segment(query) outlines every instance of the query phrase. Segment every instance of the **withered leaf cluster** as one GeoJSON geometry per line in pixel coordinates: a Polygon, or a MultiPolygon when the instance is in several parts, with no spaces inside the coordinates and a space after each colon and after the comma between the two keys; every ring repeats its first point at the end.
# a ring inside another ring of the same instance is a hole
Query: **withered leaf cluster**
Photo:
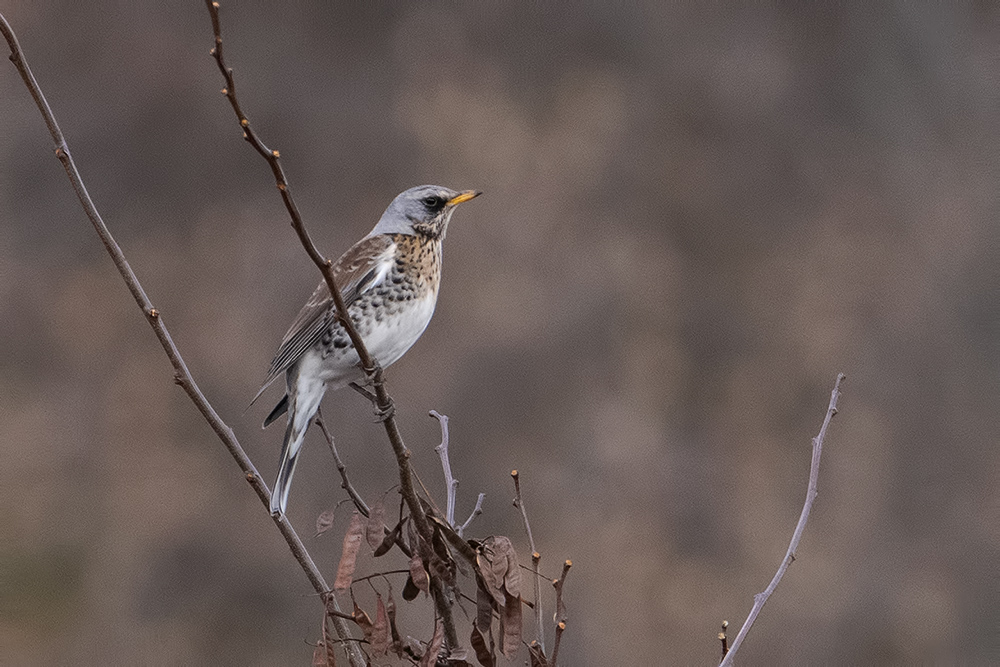
{"type": "MultiPolygon", "coordinates": [[[[479,541],[462,539],[431,507],[427,508],[433,532],[430,540],[422,538],[409,517],[402,514],[392,529],[386,526],[384,504],[381,500],[372,506],[368,518],[355,511],[345,532],[334,588],[337,594],[351,594],[353,609],[351,619],[363,633],[365,650],[372,660],[394,655],[401,660],[422,665],[448,664],[457,667],[473,664],[467,656],[474,652],[476,661],[484,667],[497,665],[497,652],[511,660],[522,644],[522,617],[521,580],[518,556],[510,539],[503,536],[491,536],[479,541]],[[376,590],[374,618],[355,601],[353,587],[362,542],[370,547],[373,558],[383,557],[395,546],[407,557],[406,579],[402,595],[409,602],[421,593],[428,594],[434,584],[442,586],[452,601],[461,597],[458,575],[459,571],[475,580],[477,609],[469,637],[472,652],[460,646],[448,646],[445,640],[445,622],[436,613],[433,635],[423,642],[401,634],[396,623],[396,606],[387,572],[381,576],[388,585],[387,593],[376,590]]],[[[322,638],[314,652],[314,665],[334,665],[334,647],[324,620],[322,638]]],[[[324,512],[317,522],[317,533],[328,531],[333,521],[332,512],[324,512]]],[[[533,665],[547,666],[544,655],[529,648],[533,665]]]]}

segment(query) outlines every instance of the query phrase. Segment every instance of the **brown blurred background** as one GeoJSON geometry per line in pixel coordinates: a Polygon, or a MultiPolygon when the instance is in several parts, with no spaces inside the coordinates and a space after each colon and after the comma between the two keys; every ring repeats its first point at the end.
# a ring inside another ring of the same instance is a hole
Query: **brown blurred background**
{"type": "MultiPolygon", "coordinates": [[[[445,278],[436,317],[418,345],[387,373],[403,429],[425,483],[442,493],[433,408],[450,416],[461,516],[482,490],[488,498],[473,535],[506,534],[528,553],[508,473],[518,467],[546,573],[571,557],[564,665],[712,664],[719,659],[718,625],[738,626],[783,556],[804,496],[810,451],[838,371],[849,375],[824,455],[819,498],[795,563],[762,615],[743,652],[741,664],[986,662],[1000,655],[1000,452],[998,441],[1000,14],[984,4],[711,8],[666,4],[225,3],[222,28],[244,108],[267,143],[281,151],[300,208],[320,247],[334,257],[369,230],[393,196],[411,185],[432,183],[487,192],[457,213],[446,244],[445,278]]],[[[172,377],[171,367],[72,195],[41,120],[12,65],[0,66],[0,504],[0,662],[7,664],[308,664],[321,608],[260,503],[172,377]]],[[[279,391],[244,413],[283,332],[319,279],[291,230],[266,164],[241,139],[212,58],[210,18],[202,3],[31,3],[1,2],[60,121],[93,196],[206,393],[271,483],[282,432],[258,428],[279,391]]],[[[312,432],[291,498],[289,516],[332,581],[349,509],[341,506],[335,531],[313,539],[314,517],[345,497],[319,433],[312,432]]],[[[392,454],[366,403],[350,391],[327,396],[325,410],[357,486],[371,499],[393,485],[392,454]]],[[[367,559],[358,575],[384,567],[367,559]]],[[[410,633],[430,634],[413,618],[410,633]]]]}

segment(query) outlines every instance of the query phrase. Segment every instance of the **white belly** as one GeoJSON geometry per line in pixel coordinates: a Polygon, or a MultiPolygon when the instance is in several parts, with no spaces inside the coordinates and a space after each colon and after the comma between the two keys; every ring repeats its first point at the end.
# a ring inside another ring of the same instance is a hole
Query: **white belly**
{"type": "MultiPolygon", "coordinates": [[[[385,368],[401,358],[419,338],[431,320],[436,304],[436,293],[431,293],[430,298],[412,301],[404,311],[378,321],[368,320],[362,324],[356,316],[354,320],[370,354],[385,368]]],[[[364,379],[364,375],[359,366],[360,359],[353,346],[333,350],[324,357],[321,348],[314,346],[305,353],[298,363],[297,374],[300,382],[310,378],[322,381],[330,389],[337,389],[364,379]]]]}
{"type": "Polygon", "coordinates": [[[405,311],[406,315],[387,318],[379,322],[374,322],[370,330],[363,333],[363,339],[369,351],[383,367],[387,367],[399,359],[420,337],[430,322],[436,303],[436,294],[432,294],[429,298],[414,301],[412,306],[405,311]]]}

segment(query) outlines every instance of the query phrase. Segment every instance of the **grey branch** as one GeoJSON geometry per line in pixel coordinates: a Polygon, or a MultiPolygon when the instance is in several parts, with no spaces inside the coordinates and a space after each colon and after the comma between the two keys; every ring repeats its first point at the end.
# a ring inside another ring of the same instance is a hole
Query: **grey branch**
{"type": "Polygon", "coordinates": [[[435,410],[431,410],[428,414],[440,423],[442,442],[434,448],[440,457],[447,489],[446,502],[446,520],[450,525],[455,526],[455,505],[459,482],[453,476],[449,458],[449,442],[448,417],[439,413],[435,410]]]}
{"type": "Polygon", "coordinates": [[[550,661],[551,667],[557,667],[558,655],[560,647],[562,634],[565,632],[567,616],[563,599],[563,590],[566,577],[572,565],[572,561],[567,559],[564,563],[562,571],[559,579],[553,581],[556,599],[556,610],[554,614],[555,628],[555,637],[552,655],[550,661]]]}
{"type": "Polygon", "coordinates": [[[482,506],[486,493],[479,493],[474,509],[466,521],[462,525],[457,527],[456,531],[459,536],[463,536],[465,531],[475,518],[483,513],[482,506]]]}
{"type": "Polygon", "coordinates": [[[340,457],[333,437],[322,418],[321,411],[317,410],[317,415],[314,421],[320,428],[328,444],[335,462],[336,467],[342,479],[342,487],[347,493],[360,513],[366,517],[370,517],[370,508],[357,491],[347,476],[346,466],[340,457]]]}
{"type": "Polygon", "coordinates": [[[737,652],[767,600],[774,591],[784,575],[786,570],[793,561],[814,501],[818,493],[817,488],[820,459],[827,430],[833,416],[837,414],[837,402],[840,394],[839,387],[846,376],[841,373],[837,378],[831,396],[827,412],[818,435],[812,441],[812,457],[806,498],[786,554],[772,580],[764,591],[755,595],[751,611],[721,663],[719,667],[731,667],[737,652]]]}
{"type": "MultiPolygon", "coordinates": [[[[159,312],[152,304],[118,244],[104,222],[88,193],[54,115],[30,69],[14,33],[5,17],[0,14],[0,29],[11,51],[10,60],[17,69],[43,117],[55,145],[55,154],[62,164],[80,203],[137,304],[144,313],[175,371],[174,381],[181,386],[223,443],[266,508],[270,502],[270,492],[230,428],[221,418],[199,388],[174,342],[159,312]]],[[[291,524],[284,517],[274,520],[286,542],[316,591],[322,595],[330,589],[291,524]]],[[[347,650],[353,666],[365,665],[363,655],[354,642],[347,643],[355,648],[347,650]]],[[[333,617],[335,628],[341,639],[349,638],[350,634],[342,618],[333,617]]]]}
{"type": "Polygon", "coordinates": [[[515,498],[513,504],[520,510],[532,553],[531,556],[533,576],[534,602],[534,611],[537,640],[542,653],[544,654],[545,649],[542,602],[540,592],[539,564],[541,556],[535,546],[527,514],[521,493],[518,472],[515,468],[511,473],[515,487],[515,498]]]}

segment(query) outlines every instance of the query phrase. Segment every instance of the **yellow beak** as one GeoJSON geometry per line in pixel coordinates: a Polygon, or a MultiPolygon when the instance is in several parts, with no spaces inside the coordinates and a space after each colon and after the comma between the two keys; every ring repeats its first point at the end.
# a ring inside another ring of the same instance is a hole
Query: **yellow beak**
{"type": "Polygon", "coordinates": [[[466,202],[482,194],[482,192],[473,190],[468,190],[462,192],[447,202],[447,206],[452,206],[466,202]]]}

